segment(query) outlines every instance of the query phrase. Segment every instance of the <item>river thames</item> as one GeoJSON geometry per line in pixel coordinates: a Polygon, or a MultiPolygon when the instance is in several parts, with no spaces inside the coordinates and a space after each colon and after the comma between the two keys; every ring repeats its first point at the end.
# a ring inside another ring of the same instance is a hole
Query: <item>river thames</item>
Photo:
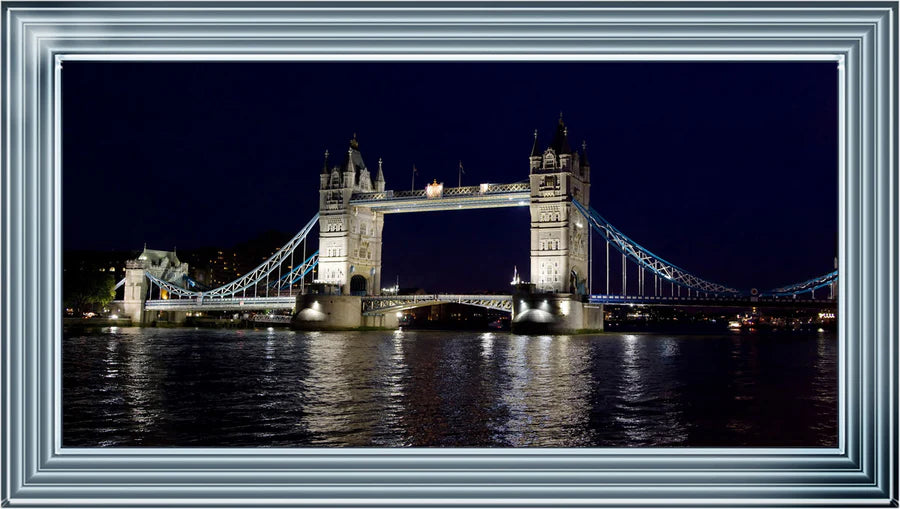
{"type": "Polygon", "coordinates": [[[63,332],[63,447],[125,446],[414,447],[835,446],[837,442],[837,336],[831,332],[773,335],[739,333],[684,335],[611,333],[567,336],[523,336],[497,332],[297,332],[285,330],[109,328],[63,332]]]}

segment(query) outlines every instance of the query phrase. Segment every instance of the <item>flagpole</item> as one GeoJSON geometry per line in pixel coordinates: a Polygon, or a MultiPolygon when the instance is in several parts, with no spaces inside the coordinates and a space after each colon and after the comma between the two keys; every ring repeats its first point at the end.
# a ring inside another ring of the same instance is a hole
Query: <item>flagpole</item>
{"type": "Polygon", "coordinates": [[[415,177],[415,175],[417,171],[415,165],[413,165],[412,178],[411,191],[414,191],[415,189],[414,183],[415,177]]]}

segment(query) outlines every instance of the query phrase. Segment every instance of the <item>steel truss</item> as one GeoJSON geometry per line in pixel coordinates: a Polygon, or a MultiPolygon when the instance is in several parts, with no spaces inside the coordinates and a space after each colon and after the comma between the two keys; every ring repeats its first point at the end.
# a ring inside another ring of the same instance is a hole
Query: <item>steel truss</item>
{"type": "Polygon", "coordinates": [[[588,210],[581,204],[573,198],[572,202],[576,208],[590,223],[592,228],[624,255],[634,261],[641,267],[676,285],[717,296],[735,296],[743,294],[736,289],[702,279],[659,257],[635,242],[618,230],[592,208],[588,210]]]}
{"type": "MultiPolygon", "coordinates": [[[[442,197],[454,197],[477,196],[512,193],[530,192],[530,182],[521,182],[506,184],[486,184],[484,189],[480,186],[467,186],[451,188],[443,188],[442,197]]],[[[418,198],[427,199],[425,189],[402,191],[389,190],[378,192],[354,193],[351,198],[351,204],[355,203],[399,199],[418,198]]]]}
{"type": "Polygon", "coordinates": [[[382,314],[393,311],[398,311],[437,304],[452,303],[464,304],[508,312],[512,312],[512,295],[468,295],[446,294],[432,294],[430,295],[381,296],[362,297],[362,314],[368,316],[382,314]]]}
{"type": "Polygon", "coordinates": [[[759,295],[770,297],[789,296],[795,296],[802,293],[809,292],[813,292],[816,290],[837,283],[838,271],[836,270],[827,274],[805,281],[763,292],[759,295]]]}
{"type": "Polygon", "coordinates": [[[317,251],[311,255],[300,265],[296,267],[276,281],[269,283],[269,287],[272,288],[278,287],[280,289],[284,289],[289,287],[307,275],[317,265],[319,256],[319,251],[317,251]]]}
{"type": "MultiPolygon", "coordinates": [[[[214,289],[206,291],[196,291],[188,290],[173,283],[159,279],[148,272],[144,273],[152,283],[165,290],[171,295],[200,299],[234,297],[248,289],[253,287],[267,279],[269,275],[278,270],[292,255],[294,250],[300,246],[319,219],[318,212],[290,241],[277,251],[274,255],[254,269],[236,280],[214,289]]],[[[308,269],[318,262],[317,252],[306,261],[315,260],[308,269]]]]}

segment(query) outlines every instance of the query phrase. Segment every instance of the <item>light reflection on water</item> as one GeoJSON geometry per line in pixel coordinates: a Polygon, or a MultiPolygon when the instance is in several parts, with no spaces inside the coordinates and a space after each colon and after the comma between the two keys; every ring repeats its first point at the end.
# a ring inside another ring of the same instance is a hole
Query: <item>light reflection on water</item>
{"type": "Polygon", "coordinates": [[[585,447],[650,446],[835,446],[837,419],[837,340],[830,332],[809,336],[604,334],[571,336],[524,336],[495,332],[309,332],[115,328],[88,332],[65,332],[63,348],[63,442],[65,446],[395,446],[585,447]]]}

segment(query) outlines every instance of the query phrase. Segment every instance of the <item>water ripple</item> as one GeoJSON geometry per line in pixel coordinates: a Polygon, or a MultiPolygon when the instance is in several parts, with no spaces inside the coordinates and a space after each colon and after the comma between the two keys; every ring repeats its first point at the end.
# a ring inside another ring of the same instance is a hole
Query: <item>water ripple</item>
{"type": "Polygon", "coordinates": [[[606,334],[587,336],[524,336],[501,333],[431,332],[316,332],[117,328],[90,333],[65,331],[63,349],[63,442],[65,446],[290,446],[455,447],[799,446],[835,446],[837,423],[837,341],[833,335],[764,337],[737,334],[693,336],[606,334]]]}

